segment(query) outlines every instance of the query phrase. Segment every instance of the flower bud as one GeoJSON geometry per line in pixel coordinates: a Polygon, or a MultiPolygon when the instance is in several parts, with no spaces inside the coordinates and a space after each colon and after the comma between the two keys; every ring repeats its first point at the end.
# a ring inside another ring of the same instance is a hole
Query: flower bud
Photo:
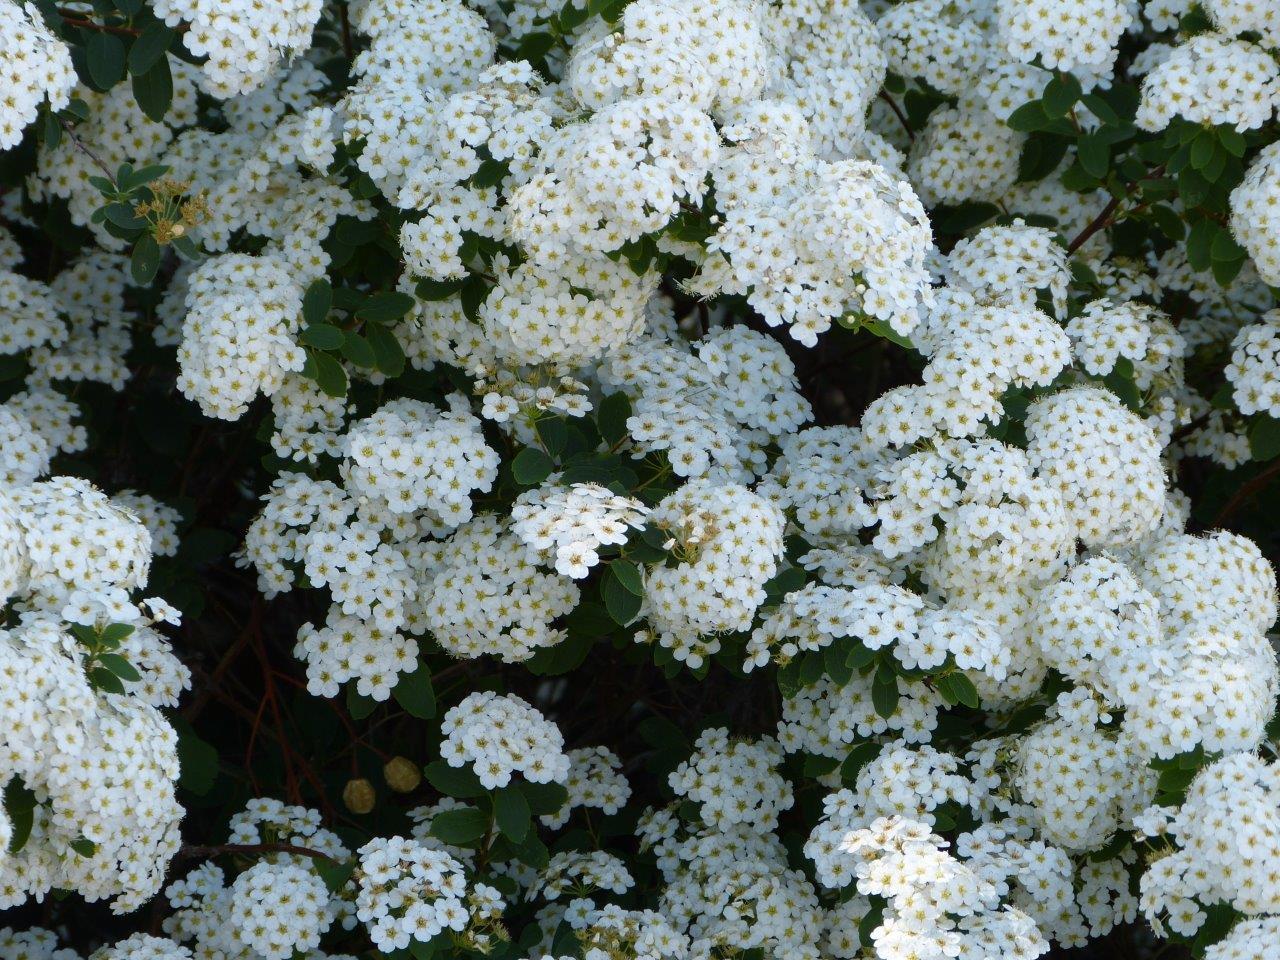
{"type": "Polygon", "coordinates": [[[391,758],[385,765],[383,769],[384,776],[388,786],[397,793],[409,793],[416,789],[421,782],[422,776],[417,764],[402,756],[397,755],[391,758]]]}
{"type": "Polygon", "coordinates": [[[342,793],[342,798],[345,805],[353,814],[367,814],[373,810],[376,800],[376,794],[373,786],[369,780],[364,778],[349,780],[342,793]]]}

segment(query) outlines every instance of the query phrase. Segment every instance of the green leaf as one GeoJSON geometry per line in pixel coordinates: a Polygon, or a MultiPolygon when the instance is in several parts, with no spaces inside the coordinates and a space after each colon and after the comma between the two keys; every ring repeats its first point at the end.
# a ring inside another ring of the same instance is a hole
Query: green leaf
{"type": "Polygon", "coordinates": [[[609,615],[621,626],[627,626],[635,620],[639,613],[642,600],[641,596],[633,592],[622,583],[611,568],[605,575],[601,584],[601,595],[609,615]]]}
{"type": "Polygon", "coordinates": [[[1071,73],[1065,73],[1052,78],[1045,87],[1042,98],[1043,110],[1048,117],[1064,117],[1083,94],[1079,81],[1071,73]]]}
{"type": "Polygon", "coordinates": [[[1213,134],[1206,130],[1200,133],[1193,142],[1190,155],[1190,163],[1194,169],[1201,170],[1208,166],[1214,155],[1216,142],[1213,134]]]}
{"type": "Polygon", "coordinates": [[[367,369],[375,368],[376,362],[375,354],[369,341],[354,331],[345,331],[340,351],[344,357],[356,366],[367,369]]]}
{"type": "Polygon", "coordinates": [[[415,291],[418,298],[425,301],[444,301],[457,294],[463,289],[464,280],[442,280],[424,279],[417,282],[415,291]]]}
{"type": "Polygon", "coordinates": [[[554,782],[542,783],[536,783],[528,781],[519,781],[518,786],[528,803],[531,811],[534,815],[548,815],[559,811],[568,801],[568,791],[563,785],[554,782]]]}
{"type": "Polygon", "coordinates": [[[340,398],[345,397],[347,392],[348,378],[345,370],[337,359],[329,354],[308,348],[306,364],[302,373],[314,380],[327,395],[340,398]]]}
{"type": "Polygon", "coordinates": [[[872,686],[872,699],[875,710],[881,717],[890,718],[896,712],[899,699],[899,693],[896,675],[891,667],[886,663],[882,662],[875,674],[872,686]]]}
{"type": "Polygon", "coordinates": [[[20,777],[14,775],[4,787],[3,805],[12,825],[12,833],[8,848],[10,853],[16,853],[22,850],[30,836],[34,821],[34,812],[37,805],[35,794],[28,788],[20,777]]]}
{"type": "Polygon", "coordinates": [[[365,328],[365,335],[373,351],[376,367],[378,371],[389,377],[398,377],[404,372],[406,360],[402,347],[394,332],[385,326],[376,325],[365,328]]]}
{"type": "Polygon", "coordinates": [[[121,655],[113,653],[103,653],[98,656],[98,662],[117,677],[124,681],[137,682],[141,680],[141,676],[129,661],[121,655]]]}
{"type": "Polygon", "coordinates": [[[598,408],[597,421],[601,436],[610,447],[616,446],[628,436],[627,421],[632,414],[632,406],[626,393],[617,392],[604,398],[598,408]]]}
{"type": "Polygon", "coordinates": [[[392,693],[397,703],[409,714],[420,719],[429,719],[435,716],[437,709],[430,671],[425,663],[419,663],[416,669],[400,678],[392,693]]]}
{"type": "Polygon", "coordinates": [[[98,635],[98,642],[111,649],[117,648],[122,641],[133,634],[135,629],[133,625],[122,623],[110,623],[98,635]]]}
{"type": "Polygon", "coordinates": [[[431,823],[429,834],[448,844],[461,846],[475,842],[488,834],[489,818],[480,810],[474,807],[463,807],[456,809],[444,811],[436,815],[431,823]]]}
{"type": "Polygon", "coordinates": [[[543,60],[546,56],[556,45],[556,37],[544,31],[534,31],[522,36],[516,50],[517,58],[533,63],[543,60]]]}
{"type": "Polygon", "coordinates": [[[354,858],[336,863],[329,861],[312,858],[312,864],[313,868],[323,881],[331,894],[338,894],[347,884],[351,880],[357,865],[357,860],[354,858]]]}
{"type": "Polygon", "coordinates": [[[312,282],[305,292],[302,304],[302,316],[305,323],[311,326],[319,325],[325,321],[330,311],[333,301],[333,289],[331,285],[326,279],[321,278],[312,282]]]}
{"type": "Polygon", "coordinates": [[[96,851],[96,844],[91,840],[82,836],[71,841],[70,846],[72,850],[82,857],[92,857],[96,851]]]}
{"type": "Polygon", "coordinates": [[[378,706],[378,702],[369,697],[359,693],[355,682],[351,682],[346,689],[346,701],[347,711],[354,720],[362,720],[371,715],[378,706]]]}
{"type": "Polygon", "coordinates": [[[1014,131],[1025,132],[1030,132],[1043,129],[1050,118],[1046,113],[1041,102],[1037,100],[1025,104],[1014,110],[1006,120],[1007,125],[1014,131]]]}
{"type": "Polygon", "coordinates": [[[166,54],[177,33],[162,21],[156,20],[148,24],[133,43],[128,55],[128,69],[130,74],[145,74],[155,66],[166,54]]]}
{"type": "Polygon", "coordinates": [[[357,317],[363,320],[376,323],[390,323],[403,317],[413,309],[415,302],[411,295],[397,291],[381,291],[371,295],[356,312],[357,317]]]}
{"type": "Polygon", "coordinates": [[[1217,128],[1218,140],[1229,154],[1238,158],[1243,157],[1247,146],[1244,136],[1230,126],[1222,125],[1217,128]]]}
{"type": "Polygon", "coordinates": [[[635,563],[622,559],[615,559],[609,563],[608,567],[610,571],[628,591],[640,597],[644,596],[644,584],[638,567],[635,563]]]}
{"type": "Polygon", "coordinates": [[[1100,179],[1106,176],[1110,160],[1110,146],[1099,134],[1086,134],[1077,141],[1077,155],[1082,168],[1093,177],[1100,179]]]}
{"type": "Polygon", "coordinates": [[[1128,358],[1121,357],[1117,360],[1114,368],[1104,379],[1104,383],[1130,410],[1139,411],[1143,403],[1143,399],[1136,382],[1134,370],[1132,363],[1128,358]]]}
{"type": "Polygon", "coordinates": [[[122,694],[126,692],[122,682],[115,674],[105,667],[95,667],[89,671],[88,676],[91,685],[96,689],[115,694],[122,694]]]}
{"type": "Polygon", "coordinates": [[[1087,94],[1080,98],[1083,105],[1093,113],[1104,125],[1111,126],[1119,125],[1121,121],[1120,117],[1102,97],[1095,94],[1087,94]]]}
{"type": "Polygon", "coordinates": [[[1220,230],[1214,238],[1210,246],[1210,256],[1213,261],[1230,261],[1246,258],[1246,252],[1235,240],[1227,230],[1220,230]]]}
{"type": "Polygon", "coordinates": [[[1036,182],[1050,175],[1058,167],[1066,153],[1069,141],[1064,137],[1040,133],[1034,133],[1028,137],[1019,158],[1018,182],[1036,182]]]}
{"type": "Polygon", "coordinates": [[[150,286],[156,275],[160,261],[160,248],[154,237],[149,234],[145,234],[136,241],[131,257],[130,265],[131,275],[136,286],[143,287],[150,286]]]}
{"type": "Polygon", "coordinates": [[[132,75],[132,88],[135,100],[146,116],[156,122],[162,121],[171,104],[173,93],[173,84],[171,70],[167,56],[161,56],[154,65],[144,73],[132,75]]]}
{"type": "Polygon", "coordinates": [[[219,759],[217,749],[198,736],[191,724],[180,716],[172,715],[168,718],[177,735],[177,752],[180,764],[179,786],[191,793],[201,797],[209,793],[218,775],[219,759]]]}
{"type": "Polygon", "coordinates": [[[144,0],[113,0],[115,8],[127,17],[132,17],[140,13],[144,4],[144,0]]]}
{"type": "Polygon", "coordinates": [[[94,84],[101,90],[107,90],[123,79],[125,70],[125,48],[118,36],[102,31],[90,32],[85,49],[87,69],[94,84]]]}
{"type": "Polygon", "coordinates": [[[877,757],[882,749],[882,744],[870,741],[853,746],[840,766],[840,776],[842,784],[851,787],[855,785],[858,774],[863,767],[877,757]]]}
{"type": "Polygon", "coordinates": [[[518,785],[510,785],[498,790],[494,796],[494,813],[496,822],[502,834],[517,843],[523,842],[529,831],[532,817],[530,805],[518,785]]]}
{"type": "Polygon", "coordinates": [[[1261,462],[1268,461],[1280,456],[1280,421],[1265,414],[1260,414],[1254,418],[1250,426],[1248,435],[1251,454],[1254,460],[1261,462]]]}
{"type": "Polygon", "coordinates": [[[518,483],[525,486],[535,486],[544,482],[554,469],[554,463],[546,453],[534,447],[526,447],[519,452],[512,461],[511,467],[513,476],[518,483]]]}
{"type": "Polygon", "coordinates": [[[302,343],[323,350],[333,350],[342,346],[345,338],[342,329],[327,323],[313,323],[300,332],[299,339],[302,343]]]}
{"type": "Polygon", "coordinates": [[[973,708],[979,708],[980,700],[977,690],[968,676],[959,670],[937,678],[936,684],[937,688],[948,704],[961,704],[973,708]]]}
{"type": "Polygon", "coordinates": [[[482,796],[486,791],[471,766],[453,767],[442,759],[433,761],[424,767],[424,776],[434,788],[444,795],[459,799],[465,799],[482,796]]]}
{"type": "Polygon", "coordinates": [[[1220,229],[1217,224],[1206,218],[1202,218],[1193,223],[1187,237],[1186,246],[1186,254],[1189,265],[1194,269],[1199,271],[1207,269],[1211,262],[1211,245],[1216,235],[1220,229]]]}

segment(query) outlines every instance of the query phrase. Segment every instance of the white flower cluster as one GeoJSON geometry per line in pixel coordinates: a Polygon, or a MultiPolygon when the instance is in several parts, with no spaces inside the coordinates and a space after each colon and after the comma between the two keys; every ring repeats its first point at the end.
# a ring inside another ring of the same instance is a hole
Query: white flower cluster
{"type": "Polygon", "coordinates": [[[1249,41],[1211,33],[1197,35],[1172,50],[1167,57],[1149,72],[1143,85],[1142,98],[1135,121],[1141,129],[1161,130],[1176,116],[1197,123],[1215,124],[1228,123],[1242,131],[1260,127],[1273,115],[1280,95],[1280,64],[1262,47],[1249,41]]]}
{"type": "Polygon", "coordinates": [[[566,488],[546,485],[521,495],[512,506],[512,529],[519,538],[542,557],[553,560],[557,573],[581,580],[599,561],[599,547],[624,544],[633,529],[641,529],[649,512],[643,503],[633,498],[616,495],[605,487],[595,483],[575,483],[566,488]]]}
{"type": "Polygon", "coordinates": [[[178,353],[180,369],[178,387],[198,402],[207,415],[230,420],[241,418],[259,392],[270,396],[284,385],[286,374],[303,369],[305,353],[294,337],[301,323],[302,291],[282,264],[271,257],[224,253],[199,265],[189,279],[186,300],[187,311],[178,353]]]}
{"type": "Polygon", "coordinates": [[[1248,252],[1261,278],[1271,285],[1280,284],[1280,248],[1275,239],[1275,232],[1280,216],[1277,212],[1277,203],[1280,199],[1280,149],[1273,144],[1266,147],[1252,160],[1241,182],[1231,193],[1231,229],[1237,242],[1248,252]]]}
{"type": "Polygon", "coordinates": [[[351,425],[343,440],[343,477],[347,490],[356,497],[376,498],[393,514],[409,514],[428,511],[449,526],[457,526],[471,518],[471,495],[476,491],[489,492],[496,477],[499,462],[497,453],[486,445],[479,421],[466,409],[465,399],[455,396],[452,409],[446,412],[426,403],[409,399],[395,400],[383,405],[372,415],[351,425]]]}
{"type": "Polygon", "coordinates": [[[1185,935],[1195,934],[1207,916],[1201,906],[1225,901],[1243,914],[1280,914],[1280,893],[1271,877],[1280,866],[1280,814],[1276,813],[1280,787],[1277,766],[1247,753],[1232,753],[1210,764],[1198,774],[1187,790],[1186,800],[1179,809],[1153,807],[1138,819],[1138,824],[1147,834],[1167,837],[1173,848],[1153,862],[1142,878],[1141,906],[1148,919],[1185,935]]]}
{"type": "MultiPolygon", "coordinates": [[[[375,947],[385,952],[406,948],[414,941],[425,943],[442,931],[463,931],[474,917],[469,905],[467,884],[462,865],[446,852],[400,837],[374,839],[358,851],[356,916],[367,928],[375,947]]],[[[501,900],[492,889],[478,885],[475,892],[483,897],[486,905],[476,911],[477,917],[492,914],[496,898],[497,909],[501,910],[501,900]]]]}
{"type": "Polygon", "coordinates": [[[440,726],[444,737],[440,755],[453,767],[470,766],[486,789],[507,786],[513,773],[519,773],[532,783],[564,782],[569,774],[570,760],[563,748],[563,737],[556,725],[515,694],[502,696],[486,691],[471,694],[447,712],[440,726]]]}
{"type": "Polygon", "coordinates": [[[1273,310],[1263,315],[1258,322],[1242,326],[1233,339],[1231,361],[1224,370],[1225,377],[1232,387],[1232,396],[1240,412],[1247,415],[1261,412],[1280,420],[1280,311],[1273,310]]]}
{"type": "Polygon", "coordinates": [[[672,565],[658,564],[648,567],[645,574],[645,615],[656,630],[658,642],[693,669],[719,649],[718,633],[748,629],[755,611],[765,599],[764,584],[776,573],[783,548],[784,519],[775,505],[738,484],[715,485],[705,480],[693,480],[663,499],[650,514],[649,523],[669,538],[669,550],[677,562],[672,565]]]}
{"type": "Polygon", "coordinates": [[[606,815],[615,814],[625,805],[632,793],[630,785],[621,771],[623,761],[605,746],[579,748],[568,751],[570,767],[563,784],[568,793],[565,803],[557,813],[542,815],[541,822],[553,828],[564,827],[574,809],[581,808],[599,809],[606,815]]]}
{"type": "Polygon", "coordinates": [[[311,868],[292,864],[261,861],[239,875],[231,887],[230,923],[234,925],[239,940],[267,960],[281,960],[318,946],[332,919],[328,911],[329,893],[322,879],[311,868]]]}
{"type": "Polygon", "coordinates": [[[214,95],[223,98],[248,93],[261,86],[282,61],[305,51],[310,45],[312,31],[321,15],[322,0],[289,0],[268,5],[239,0],[229,3],[218,0],[155,0],[155,13],[173,28],[184,21],[188,28],[183,33],[183,44],[194,57],[206,57],[202,67],[205,87],[214,95]]]}
{"type": "Polygon", "coordinates": [[[674,792],[699,804],[699,815],[705,823],[718,829],[724,829],[736,824],[744,824],[766,830],[776,827],[778,813],[791,807],[793,799],[789,783],[775,770],[784,757],[780,745],[770,737],[755,741],[731,740],[727,728],[712,728],[703,732],[694,745],[694,754],[669,775],[669,785],[674,792]]]}
{"type": "Polygon", "coordinates": [[[16,0],[3,0],[0,4],[0,35],[4,38],[0,48],[0,84],[7,93],[0,105],[0,150],[8,150],[20,142],[24,129],[34,120],[41,105],[47,102],[50,111],[59,111],[67,106],[76,81],[70,49],[49,30],[36,3],[20,3],[16,0]]]}

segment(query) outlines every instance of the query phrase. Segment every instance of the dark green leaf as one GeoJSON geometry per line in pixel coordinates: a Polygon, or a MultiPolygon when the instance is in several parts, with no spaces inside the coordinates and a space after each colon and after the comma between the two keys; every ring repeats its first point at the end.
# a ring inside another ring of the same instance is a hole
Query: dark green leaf
{"type": "Polygon", "coordinates": [[[568,791],[563,785],[554,782],[544,783],[536,783],[522,780],[518,785],[521,791],[528,802],[531,812],[536,815],[547,815],[555,813],[561,809],[568,800],[568,791]]]}
{"type": "Polygon", "coordinates": [[[82,836],[71,841],[70,846],[72,850],[82,857],[92,857],[96,851],[96,843],[82,836]]]}
{"type": "Polygon", "coordinates": [[[146,73],[132,75],[132,88],[136,102],[147,117],[157,122],[162,121],[171,104],[173,93],[172,75],[167,56],[161,56],[146,73]]]}
{"type": "Polygon", "coordinates": [[[395,333],[385,326],[375,325],[365,328],[365,335],[372,349],[377,369],[387,377],[398,377],[404,372],[406,360],[402,347],[395,333]]]}
{"type": "Polygon", "coordinates": [[[160,259],[160,248],[154,237],[149,234],[145,234],[136,241],[132,254],[130,263],[131,273],[135,285],[142,287],[150,286],[155,277],[158,270],[160,259]]]}
{"type": "Polygon", "coordinates": [[[644,596],[644,584],[638,567],[635,563],[622,559],[615,559],[608,564],[609,570],[628,591],[640,597],[644,596]]]}
{"type": "Polygon", "coordinates": [[[378,706],[378,702],[369,697],[359,693],[355,682],[351,682],[346,689],[346,701],[347,711],[354,720],[362,720],[371,715],[378,706]]]}
{"type": "Polygon", "coordinates": [[[546,453],[534,447],[526,447],[519,452],[512,461],[511,467],[513,476],[518,483],[525,486],[535,486],[544,482],[554,469],[554,463],[546,453]]]}
{"type": "Polygon", "coordinates": [[[1233,156],[1238,158],[1243,157],[1247,146],[1244,136],[1231,127],[1223,125],[1218,127],[1218,140],[1226,151],[1233,156]]]}
{"type": "Polygon", "coordinates": [[[129,661],[119,654],[111,653],[103,653],[98,656],[98,663],[122,680],[130,682],[137,682],[141,680],[141,676],[129,661]]]}
{"type": "Polygon", "coordinates": [[[1110,160],[1110,145],[1097,134],[1088,134],[1081,137],[1077,143],[1077,155],[1083,169],[1092,176],[1100,179],[1106,176],[1110,160]]]}
{"type": "Polygon", "coordinates": [[[120,642],[133,634],[135,629],[133,625],[122,623],[111,623],[106,626],[98,636],[99,642],[111,649],[119,646],[120,642]]]}
{"type": "Polygon", "coordinates": [[[415,291],[418,298],[425,301],[440,301],[448,299],[462,291],[464,280],[440,280],[424,279],[418,281],[415,291]]]}
{"type": "Polygon", "coordinates": [[[415,670],[401,677],[391,693],[399,705],[409,714],[420,719],[430,719],[436,715],[436,702],[429,668],[421,662],[415,670]]]}
{"type": "Polygon", "coordinates": [[[10,853],[17,853],[24,847],[31,833],[34,820],[34,813],[37,803],[35,795],[18,776],[13,776],[4,787],[3,800],[5,811],[12,823],[12,833],[8,848],[10,853]]]}
{"type": "Polygon", "coordinates": [[[1280,421],[1265,414],[1259,414],[1252,422],[1249,429],[1249,441],[1250,449],[1253,459],[1257,461],[1268,461],[1280,456],[1280,421]]]}
{"type": "Polygon", "coordinates": [[[321,322],[312,324],[301,331],[298,338],[302,343],[323,350],[333,350],[341,347],[344,341],[344,334],[341,329],[330,324],[321,322]]]}
{"type": "Polygon", "coordinates": [[[612,447],[617,446],[627,435],[627,421],[632,413],[631,403],[626,394],[619,392],[606,397],[601,401],[598,411],[597,420],[601,436],[612,447]]]}
{"type": "Polygon", "coordinates": [[[430,835],[448,844],[461,846],[476,842],[488,833],[489,819],[481,810],[474,807],[463,807],[457,809],[449,810],[436,814],[431,823],[429,831],[430,835]]]}
{"type": "Polygon", "coordinates": [[[354,331],[345,331],[341,347],[341,352],[344,357],[356,366],[367,369],[373,368],[376,364],[375,354],[368,340],[354,331]]]}
{"type": "Polygon", "coordinates": [[[979,707],[980,701],[978,693],[974,685],[967,675],[958,670],[937,678],[936,685],[943,698],[950,704],[961,704],[973,708],[979,707]]]}
{"type": "Polygon", "coordinates": [[[94,84],[101,90],[108,90],[123,78],[125,70],[125,48],[118,36],[100,30],[90,33],[86,45],[86,61],[89,74],[94,84]]]}
{"type": "Polygon", "coordinates": [[[641,597],[627,588],[618,578],[613,571],[609,569],[602,580],[601,593],[606,609],[612,618],[621,626],[626,626],[636,619],[641,606],[641,597]]]}
{"type": "Polygon", "coordinates": [[[309,349],[304,374],[315,380],[323,392],[332,397],[346,397],[348,381],[346,371],[338,360],[327,353],[309,349]]]}
{"type": "Polygon", "coordinates": [[[214,747],[198,736],[191,724],[179,716],[171,716],[170,721],[177,735],[177,750],[180,766],[179,786],[198,796],[205,796],[212,787],[218,775],[218,752],[214,747]]]}
{"type": "Polygon", "coordinates": [[[478,797],[486,793],[485,789],[470,766],[453,767],[443,760],[436,760],[424,766],[424,775],[434,788],[444,795],[459,799],[478,797]]]}
{"type": "Polygon", "coordinates": [[[1013,111],[1005,122],[1013,130],[1023,132],[1030,132],[1043,129],[1050,119],[1039,100],[1024,104],[1013,111]]]}
{"type": "Polygon", "coordinates": [[[1079,82],[1071,73],[1065,73],[1052,78],[1046,86],[1042,95],[1043,112],[1050,117],[1061,117],[1066,115],[1080,98],[1083,93],[1079,82]]]}
{"type": "Polygon", "coordinates": [[[882,662],[875,674],[872,686],[872,699],[874,708],[879,715],[887,719],[896,712],[899,699],[899,693],[896,674],[888,664],[882,662]]]}
{"type": "Polygon", "coordinates": [[[523,842],[530,828],[532,816],[529,804],[523,793],[517,785],[510,785],[498,790],[494,796],[494,814],[496,822],[502,834],[517,843],[523,842]]]}
{"type": "Polygon", "coordinates": [[[128,55],[128,69],[130,74],[145,74],[155,66],[168,50],[177,33],[161,21],[155,20],[148,24],[133,43],[128,55]]]}
{"type": "Polygon", "coordinates": [[[357,311],[357,316],[363,320],[376,323],[391,323],[406,315],[416,304],[411,295],[397,291],[381,291],[371,295],[357,311]]]}
{"type": "Polygon", "coordinates": [[[308,287],[304,295],[302,306],[302,315],[305,323],[312,326],[320,324],[326,320],[333,303],[333,288],[326,279],[321,278],[312,282],[308,287]]]}
{"type": "Polygon", "coordinates": [[[338,862],[316,859],[312,859],[312,866],[323,881],[331,894],[338,894],[350,881],[355,871],[358,861],[354,858],[338,862]]]}
{"type": "Polygon", "coordinates": [[[89,671],[88,678],[92,686],[96,689],[115,694],[123,694],[125,689],[120,679],[113,673],[105,667],[95,667],[89,671]]]}
{"type": "Polygon", "coordinates": [[[870,741],[853,746],[840,766],[840,777],[843,784],[850,787],[855,785],[858,773],[867,764],[877,757],[882,749],[882,744],[870,741]]]}

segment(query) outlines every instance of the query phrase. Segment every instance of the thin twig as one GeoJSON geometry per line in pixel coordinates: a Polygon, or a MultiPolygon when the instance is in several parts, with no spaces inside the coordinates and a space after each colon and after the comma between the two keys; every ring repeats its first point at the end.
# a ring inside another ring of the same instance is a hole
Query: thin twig
{"type": "Polygon", "coordinates": [[[230,844],[205,846],[193,845],[184,845],[177,853],[175,859],[209,859],[213,857],[228,854],[285,853],[299,855],[331,862],[338,862],[329,855],[310,848],[285,843],[265,843],[263,844],[230,844]]]}
{"type": "Polygon", "coordinates": [[[75,147],[83,153],[101,169],[108,180],[112,183],[113,187],[117,186],[114,174],[110,170],[104,161],[78,138],[70,125],[65,119],[59,118],[60,125],[75,147]]]}
{"type": "Polygon", "coordinates": [[[911,142],[915,141],[915,135],[905,114],[901,109],[894,98],[886,91],[881,89],[878,94],[880,98],[886,102],[899,121],[911,142]]]}
{"type": "Polygon", "coordinates": [[[1245,503],[1253,496],[1261,491],[1280,471],[1280,458],[1277,458],[1263,471],[1241,486],[1222,508],[1214,519],[1212,527],[1220,527],[1245,503]]]}

